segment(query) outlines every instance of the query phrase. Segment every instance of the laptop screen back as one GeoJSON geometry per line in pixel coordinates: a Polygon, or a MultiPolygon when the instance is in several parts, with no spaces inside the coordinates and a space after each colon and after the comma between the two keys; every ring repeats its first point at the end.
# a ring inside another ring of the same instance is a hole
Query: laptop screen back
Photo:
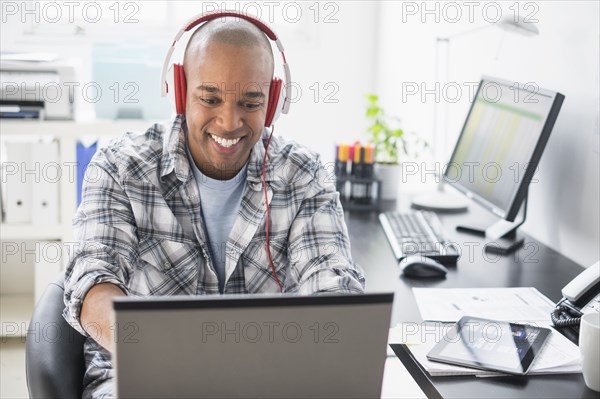
{"type": "Polygon", "coordinates": [[[386,294],[299,296],[288,295],[270,296],[234,296],[121,298],[115,301],[117,340],[115,362],[117,377],[117,392],[119,397],[343,397],[379,397],[381,387],[393,296],[386,294]]]}

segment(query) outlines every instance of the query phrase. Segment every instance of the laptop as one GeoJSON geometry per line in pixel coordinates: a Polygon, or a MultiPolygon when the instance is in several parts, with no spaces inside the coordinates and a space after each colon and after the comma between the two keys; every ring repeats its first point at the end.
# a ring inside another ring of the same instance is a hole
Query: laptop
{"type": "Polygon", "coordinates": [[[174,296],[169,297],[119,298],[114,300],[116,319],[116,351],[114,359],[116,374],[117,396],[124,398],[196,398],[200,397],[221,398],[244,397],[279,398],[336,397],[353,398],[380,397],[393,298],[393,293],[378,294],[299,296],[291,294],[276,295],[174,296]]]}

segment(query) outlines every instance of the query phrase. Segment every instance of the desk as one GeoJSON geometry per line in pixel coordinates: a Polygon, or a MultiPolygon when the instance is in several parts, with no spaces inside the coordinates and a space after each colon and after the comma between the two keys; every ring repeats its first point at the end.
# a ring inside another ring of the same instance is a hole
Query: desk
{"type": "MultiPolygon", "coordinates": [[[[413,287],[459,288],[533,286],[553,301],[559,301],[561,288],[583,270],[581,266],[524,233],[525,243],[521,249],[509,256],[503,256],[486,253],[483,248],[484,238],[458,232],[454,229],[457,224],[494,222],[493,216],[473,205],[467,213],[439,216],[450,239],[461,246],[462,252],[456,267],[450,267],[446,279],[429,281],[400,277],[396,261],[375,213],[346,212],[346,218],[354,260],[362,266],[365,272],[367,292],[380,291],[395,291],[395,297],[392,318],[392,327],[399,322],[422,322],[412,291],[413,287]]],[[[547,376],[478,378],[472,377],[430,377],[412,358],[408,352],[396,348],[396,353],[404,365],[426,395],[430,398],[579,398],[589,397],[598,398],[599,394],[586,387],[581,374],[551,375],[547,376]]],[[[384,210],[408,210],[408,203],[385,203],[384,210]]]]}

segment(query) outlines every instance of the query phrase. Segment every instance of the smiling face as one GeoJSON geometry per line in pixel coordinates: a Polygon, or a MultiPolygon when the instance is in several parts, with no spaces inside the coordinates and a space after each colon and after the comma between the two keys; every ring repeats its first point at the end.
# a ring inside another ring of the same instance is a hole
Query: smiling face
{"type": "Polygon", "coordinates": [[[267,110],[269,87],[272,74],[272,56],[263,47],[255,45],[239,45],[208,39],[186,54],[185,69],[187,83],[186,116],[188,131],[188,147],[197,166],[206,176],[224,181],[233,178],[246,163],[253,147],[262,135],[267,110]]]}

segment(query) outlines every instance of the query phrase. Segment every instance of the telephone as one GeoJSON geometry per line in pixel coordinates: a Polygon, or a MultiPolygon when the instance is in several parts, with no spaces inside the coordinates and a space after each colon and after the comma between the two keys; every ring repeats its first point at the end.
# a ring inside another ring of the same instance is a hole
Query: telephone
{"type": "Polygon", "coordinates": [[[556,308],[550,316],[555,327],[562,328],[570,328],[578,337],[580,320],[582,315],[591,312],[600,312],[600,260],[593,265],[587,268],[577,276],[567,285],[561,290],[563,297],[557,304],[556,308]]]}

